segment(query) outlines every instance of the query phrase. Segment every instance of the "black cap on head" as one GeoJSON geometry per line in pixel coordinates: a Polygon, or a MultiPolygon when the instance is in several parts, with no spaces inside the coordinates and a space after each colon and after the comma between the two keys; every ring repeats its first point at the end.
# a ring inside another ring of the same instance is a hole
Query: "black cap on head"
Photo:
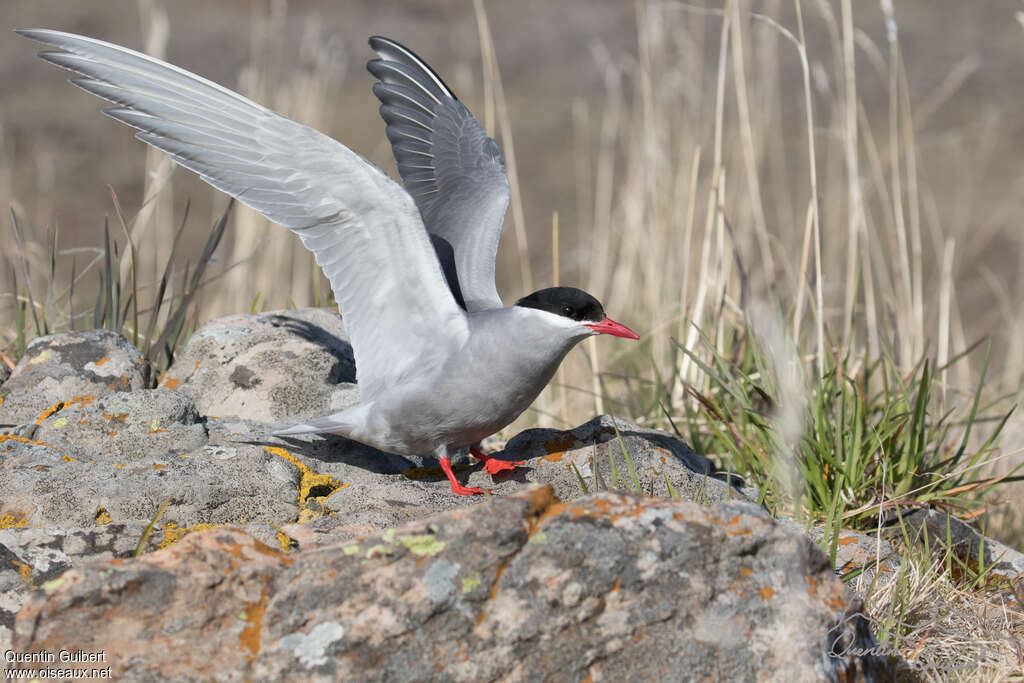
{"type": "Polygon", "coordinates": [[[594,297],[582,290],[571,287],[553,287],[537,291],[517,301],[515,305],[542,310],[574,320],[582,322],[602,322],[606,317],[601,303],[594,297]]]}

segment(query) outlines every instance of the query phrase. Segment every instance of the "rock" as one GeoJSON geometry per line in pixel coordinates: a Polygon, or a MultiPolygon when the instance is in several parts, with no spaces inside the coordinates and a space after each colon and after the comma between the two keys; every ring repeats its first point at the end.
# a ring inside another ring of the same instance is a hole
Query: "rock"
{"type": "Polygon", "coordinates": [[[32,595],[15,620],[14,652],[104,651],[115,679],[402,680],[538,680],[555,673],[563,679],[645,680],[678,678],[693,671],[728,680],[878,680],[886,662],[850,654],[829,654],[833,643],[871,645],[870,633],[852,631],[842,588],[821,552],[803,536],[788,531],[750,504],[728,503],[714,507],[607,492],[560,504],[547,489],[534,489],[418,521],[359,541],[343,540],[288,554],[279,553],[238,530],[221,529],[195,534],[168,549],[134,560],[94,563],[70,570],[32,595]]]}
{"type": "MultiPolygon", "coordinates": [[[[1019,583],[1024,575],[1024,554],[986,536],[974,527],[949,514],[934,509],[919,509],[902,515],[902,520],[911,541],[933,548],[944,548],[948,545],[957,557],[973,566],[986,568],[988,577],[1004,579],[1011,585],[1019,583]]],[[[897,523],[888,530],[891,536],[902,538],[904,532],[897,523]]]]}
{"type": "Polygon", "coordinates": [[[220,425],[209,436],[189,397],[165,388],[112,395],[67,406],[43,420],[31,438],[0,435],[0,512],[31,526],[87,527],[93,524],[101,508],[117,523],[148,523],[167,500],[161,524],[179,529],[204,524],[261,522],[284,524],[298,519],[297,487],[301,477],[298,463],[279,457],[257,445],[236,442],[232,433],[220,425]]]}
{"type": "Polygon", "coordinates": [[[297,421],[343,409],[357,402],[354,359],[340,317],[330,310],[313,308],[251,315],[234,315],[210,321],[193,334],[184,350],[178,354],[171,368],[160,378],[159,386],[180,391],[192,398],[201,414],[220,417],[235,417],[266,423],[297,421]]]}
{"type": "MultiPolygon", "coordinates": [[[[887,539],[874,535],[847,529],[841,529],[836,540],[836,548],[834,568],[838,576],[845,577],[844,583],[849,600],[864,600],[870,591],[875,590],[897,577],[900,569],[900,558],[887,539]]],[[[825,527],[818,525],[807,531],[807,536],[829,556],[831,543],[825,540],[825,527]]],[[[790,520],[779,520],[780,523],[798,532],[802,532],[804,527],[790,520]]]]}
{"type": "Polygon", "coordinates": [[[142,535],[143,525],[104,524],[90,528],[77,529],[10,527],[0,529],[0,653],[9,649],[15,616],[29,592],[57,578],[77,561],[84,559],[110,559],[130,557],[142,535]]]}
{"type": "Polygon", "coordinates": [[[40,422],[32,438],[55,445],[66,455],[79,459],[110,458],[120,463],[159,458],[191,451],[204,445],[208,437],[192,400],[184,394],[166,389],[157,389],[112,394],[98,399],[67,402],[60,410],[53,412],[40,422]]]}
{"type": "Polygon", "coordinates": [[[95,398],[116,392],[134,391],[147,387],[148,368],[140,353],[122,335],[106,330],[85,331],[50,335],[33,340],[9,377],[0,388],[0,425],[16,425],[33,422],[47,411],[58,409],[62,402],[95,398]]]}
{"type": "MultiPolygon", "coordinates": [[[[496,457],[507,460],[524,460],[526,465],[491,478],[477,461],[465,458],[454,466],[457,477],[469,485],[491,490],[496,495],[510,495],[530,483],[551,484],[560,499],[571,500],[596,491],[611,489],[636,492],[623,449],[629,454],[641,492],[665,497],[672,496],[707,504],[732,499],[757,502],[757,492],[740,486],[742,482],[734,475],[731,487],[725,475],[717,472],[710,460],[696,454],[689,446],[668,434],[601,415],[571,430],[529,429],[514,437],[496,457]],[[623,443],[616,436],[616,424],[623,443]]],[[[337,514],[300,529],[290,526],[282,530],[300,544],[316,543],[317,534],[342,531],[359,536],[455,507],[476,504],[474,497],[454,496],[440,468],[432,458],[407,458],[385,453],[333,434],[278,438],[273,442],[286,444],[287,451],[318,472],[328,473],[343,484],[323,503],[328,510],[337,514]]]]}
{"type": "MultiPolygon", "coordinates": [[[[601,415],[571,430],[537,429],[525,430],[511,439],[498,457],[508,460],[526,460],[532,469],[526,475],[526,481],[553,485],[557,496],[564,500],[576,498],[586,492],[605,490],[629,491],[664,497],[675,497],[707,504],[738,498],[757,502],[757,491],[742,487],[742,479],[719,472],[708,458],[698,455],[685,443],[664,432],[639,426],[619,418],[601,415]],[[630,460],[636,473],[635,482],[629,468],[630,460]]],[[[486,486],[486,473],[481,471],[470,477],[470,485],[486,486]]],[[[516,474],[499,474],[500,481],[514,479],[516,474]]]]}

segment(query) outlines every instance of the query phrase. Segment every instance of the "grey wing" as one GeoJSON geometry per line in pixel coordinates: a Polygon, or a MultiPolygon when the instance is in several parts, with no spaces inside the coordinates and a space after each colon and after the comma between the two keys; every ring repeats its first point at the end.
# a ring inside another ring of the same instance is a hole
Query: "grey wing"
{"type": "Polygon", "coordinates": [[[179,164],[199,174],[207,182],[299,235],[330,281],[353,346],[361,394],[369,398],[411,373],[441,360],[468,337],[468,321],[448,289],[414,201],[394,180],[337,141],[261,106],[225,88],[182,69],[128,49],[86,37],[50,30],[21,30],[20,34],[61,49],[39,53],[43,59],[81,75],[71,79],[76,86],[119,105],[104,112],[139,130],[136,137],[167,153],[179,164]]]}
{"type": "Polygon", "coordinates": [[[446,240],[453,249],[457,275],[467,310],[472,311],[503,306],[494,284],[495,259],[510,192],[501,151],[468,110],[425,62],[399,43],[383,37],[372,37],[369,44],[381,58],[369,62],[367,68],[379,81],[372,89],[382,103],[380,112],[387,124],[387,134],[406,189],[414,198],[429,232],[446,240]]]}

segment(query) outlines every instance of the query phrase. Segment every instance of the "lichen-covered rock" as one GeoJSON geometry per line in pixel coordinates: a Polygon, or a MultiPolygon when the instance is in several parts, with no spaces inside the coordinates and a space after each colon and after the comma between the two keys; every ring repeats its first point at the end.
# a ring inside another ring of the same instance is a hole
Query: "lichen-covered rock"
{"type": "Polygon", "coordinates": [[[158,458],[191,451],[205,444],[208,437],[191,398],[181,393],[164,389],[117,393],[95,399],[80,399],[63,403],[40,419],[31,437],[58,446],[65,455],[80,459],[111,458],[121,463],[158,458]]]}
{"type": "MultiPolygon", "coordinates": [[[[842,529],[837,532],[832,530],[835,535],[835,571],[839,576],[851,577],[844,584],[849,600],[865,599],[868,593],[877,589],[896,579],[899,574],[901,562],[899,557],[888,540],[881,538],[876,534],[870,534],[848,529],[842,529]]],[[[778,522],[800,533],[806,532],[809,539],[823,548],[830,548],[833,540],[825,538],[825,527],[820,524],[805,530],[805,526],[790,520],[782,519],[778,522]]]]}
{"type": "Polygon", "coordinates": [[[608,492],[563,505],[546,489],[535,489],[433,517],[358,541],[347,540],[285,555],[236,530],[216,530],[193,535],[168,550],[118,564],[100,563],[69,571],[30,599],[16,619],[13,649],[19,653],[60,650],[107,651],[114,678],[158,680],[247,678],[261,680],[498,680],[540,680],[556,671],[564,680],[665,680],[692,674],[722,680],[874,680],[885,663],[856,655],[830,656],[830,644],[844,634],[847,603],[825,557],[804,536],[787,531],[748,503],[710,507],[608,492]]]}
{"type": "Polygon", "coordinates": [[[185,527],[203,524],[266,522],[280,525],[298,519],[297,486],[301,476],[297,462],[277,457],[259,445],[237,441],[236,436],[219,428],[209,435],[189,398],[171,390],[159,389],[110,396],[69,405],[45,418],[30,437],[0,435],[0,513],[23,520],[27,526],[91,526],[100,508],[119,523],[148,523],[166,501],[162,523],[185,527]]]}
{"type": "Polygon", "coordinates": [[[85,398],[92,399],[112,393],[138,390],[147,387],[148,367],[141,355],[123,336],[108,330],[90,331],[55,334],[37,338],[31,342],[9,377],[0,388],[0,425],[16,425],[33,422],[42,414],[60,403],[85,398]]]}
{"type": "MultiPolygon", "coordinates": [[[[602,415],[571,430],[529,429],[514,437],[496,457],[507,460],[525,461],[525,465],[491,478],[477,461],[466,457],[454,467],[457,477],[469,485],[491,490],[495,495],[509,495],[532,483],[552,485],[560,499],[571,500],[599,490],[637,491],[629,465],[630,460],[641,492],[708,504],[733,499],[757,502],[755,490],[741,487],[741,480],[718,473],[710,460],[696,454],[689,446],[668,434],[602,415]]],[[[325,434],[276,439],[293,455],[317,470],[336,477],[344,485],[324,501],[326,509],[339,514],[302,527],[289,526],[282,530],[299,543],[316,543],[318,535],[325,532],[361,535],[444,510],[477,503],[472,497],[452,495],[447,481],[436,461],[430,458],[408,458],[384,453],[336,435],[325,434]]]]}
{"type": "Polygon", "coordinates": [[[210,321],[193,334],[184,350],[178,354],[173,365],[160,379],[159,386],[178,390],[193,398],[201,414],[220,417],[237,417],[265,423],[302,419],[343,409],[357,402],[354,359],[340,317],[328,309],[304,309],[249,315],[234,315],[210,321]]]}
{"type": "MultiPolygon", "coordinates": [[[[110,559],[130,557],[143,534],[144,525],[128,525],[108,523],[102,516],[95,526],[83,529],[39,528],[0,525],[0,653],[9,649],[15,616],[28,593],[57,578],[67,569],[83,559],[110,559]]],[[[9,523],[19,521],[8,518],[9,523]]]]}

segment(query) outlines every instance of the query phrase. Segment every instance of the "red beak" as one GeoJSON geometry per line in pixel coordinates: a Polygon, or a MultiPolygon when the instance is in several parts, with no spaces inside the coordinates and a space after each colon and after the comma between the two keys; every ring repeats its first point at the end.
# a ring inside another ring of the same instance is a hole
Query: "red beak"
{"type": "Polygon", "coordinates": [[[615,321],[610,318],[606,317],[601,323],[588,323],[585,325],[598,334],[608,334],[629,339],[638,340],[639,335],[627,327],[615,321]]]}

